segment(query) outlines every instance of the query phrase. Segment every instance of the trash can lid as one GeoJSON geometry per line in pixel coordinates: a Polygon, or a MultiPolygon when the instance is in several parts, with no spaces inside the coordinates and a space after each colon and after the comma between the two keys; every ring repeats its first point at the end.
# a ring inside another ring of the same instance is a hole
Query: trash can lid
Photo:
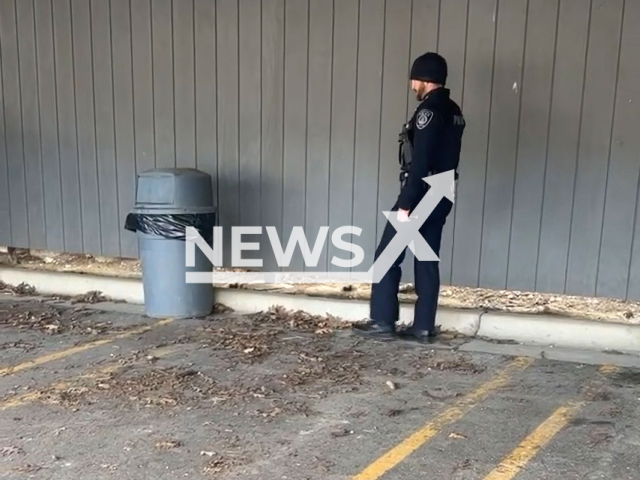
{"type": "Polygon", "coordinates": [[[135,210],[140,213],[207,213],[215,211],[211,183],[211,176],[204,172],[191,168],[161,168],[143,172],[138,175],[135,210]]]}

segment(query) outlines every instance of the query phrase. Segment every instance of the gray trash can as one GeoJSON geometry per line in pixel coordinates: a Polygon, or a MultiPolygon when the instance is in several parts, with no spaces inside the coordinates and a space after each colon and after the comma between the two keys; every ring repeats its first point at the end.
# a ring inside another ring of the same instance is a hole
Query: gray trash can
{"type": "Polygon", "coordinates": [[[186,267],[185,226],[194,226],[211,247],[213,229],[216,219],[216,209],[213,203],[210,175],[194,169],[154,169],[138,175],[135,210],[127,217],[125,229],[137,232],[141,259],[146,315],[155,318],[183,318],[205,316],[212,312],[214,300],[213,284],[186,284],[186,271],[212,272],[212,264],[199,247],[195,247],[195,267],[186,267]]]}

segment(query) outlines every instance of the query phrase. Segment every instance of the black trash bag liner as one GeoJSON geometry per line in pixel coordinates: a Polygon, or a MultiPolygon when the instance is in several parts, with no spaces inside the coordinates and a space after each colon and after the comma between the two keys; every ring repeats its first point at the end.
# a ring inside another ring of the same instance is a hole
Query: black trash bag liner
{"type": "Polygon", "coordinates": [[[196,214],[150,214],[130,213],[126,218],[124,228],[130,231],[159,236],[166,239],[185,240],[186,227],[192,227],[196,229],[200,235],[207,243],[211,244],[213,237],[213,228],[216,224],[216,213],[196,214]]]}

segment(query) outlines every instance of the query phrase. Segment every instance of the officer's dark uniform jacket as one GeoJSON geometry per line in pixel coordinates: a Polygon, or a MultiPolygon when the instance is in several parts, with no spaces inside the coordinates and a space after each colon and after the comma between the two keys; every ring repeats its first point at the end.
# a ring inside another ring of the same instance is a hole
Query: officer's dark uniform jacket
{"type": "Polygon", "coordinates": [[[414,209],[426,193],[429,187],[423,178],[427,176],[455,169],[457,180],[457,170],[460,156],[462,135],[465,127],[465,121],[460,108],[450,97],[450,91],[442,87],[431,91],[418,107],[409,122],[404,126],[400,139],[399,159],[401,166],[401,179],[402,187],[396,205],[398,209],[410,210],[414,209]]]}

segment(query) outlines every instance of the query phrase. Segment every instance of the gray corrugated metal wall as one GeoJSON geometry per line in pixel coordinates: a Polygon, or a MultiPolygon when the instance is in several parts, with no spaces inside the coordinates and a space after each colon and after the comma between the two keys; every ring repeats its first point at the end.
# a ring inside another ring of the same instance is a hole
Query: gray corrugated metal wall
{"type": "MultiPolygon", "coordinates": [[[[0,113],[0,244],[125,256],[137,255],[135,237],[121,228],[134,200],[135,173],[152,167],[193,166],[213,174],[223,225],[275,225],[287,236],[293,226],[302,225],[315,234],[322,225],[356,224],[364,229],[360,242],[370,260],[385,220],[379,211],[391,206],[397,191],[396,139],[399,127],[414,106],[405,80],[411,59],[428,48],[440,51],[450,62],[452,94],[463,106],[468,122],[458,202],[446,230],[442,254],[443,281],[452,284],[640,298],[640,235],[636,235],[640,149],[640,1],[631,0],[247,0],[0,0],[0,113]]],[[[321,256],[321,265],[327,265],[334,252],[331,246],[321,256]]],[[[291,268],[303,268],[298,255],[291,268]]]]}

